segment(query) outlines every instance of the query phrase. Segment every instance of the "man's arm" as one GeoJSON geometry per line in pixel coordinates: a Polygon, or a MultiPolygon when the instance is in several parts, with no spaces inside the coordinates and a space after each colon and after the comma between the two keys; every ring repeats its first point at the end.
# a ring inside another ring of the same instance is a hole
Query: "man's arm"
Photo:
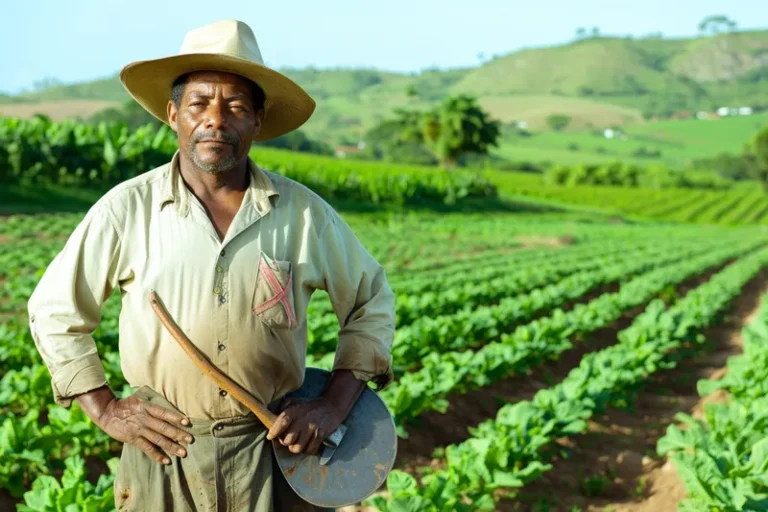
{"type": "Polygon", "coordinates": [[[98,202],[76,228],[61,251],[49,265],[29,300],[28,308],[32,337],[52,377],[51,384],[56,404],[69,408],[75,399],[83,410],[95,424],[116,440],[136,445],[158,462],[171,463],[158,447],[163,448],[167,452],[184,456],[184,448],[175,442],[191,441],[191,437],[183,430],[168,422],[182,423],[183,416],[154,404],[147,404],[138,397],[118,400],[107,385],[104,369],[92,335],[101,320],[101,308],[120,281],[120,237],[107,209],[98,202]]]}
{"type": "Polygon", "coordinates": [[[340,324],[339,338],[333,367],[334,371],[349,370],[358,380],[375,382],[378,389],[384,388],[393,380],[391,350],[395,329],[395,296],[387,280],[384,268],[375,260],[346,223],[337,213],[332,211],[328,226],[321,235],[320,243],[325,286],[340,324]]]}
{"type": "Polygon", "coordinates": [[[48,266],[28,301],[28,309],[31,333],[37,348],[52,377],[51,385],[56,403],[64,407],[70,407],[74,397],[106,385],[105,373],[92,334],[101,321],[101,307],[117,284],[117,268],[120,249],[120,239],[103,206],[97,203],[77,226],[62,249],[48,266]]]}
{"type": "Polygon", "coordinates": [[[270,440],[276,437],[295,454],[306,449],[307,453],[316,453],[324,439],[339,427],[347,416],[369,381],[374,381],[380,389],[392,381],[391,356],[390,351],[394,335],[395,323],[394,295],[387,282],[384,270],[367,251],[344,221],[333,211],[330,221],[321,234],[315,250],[311,251],[322,264],[322,278],[341,326],[332,376],[321,398],[302,403],[288,403],[267,436],[270,440]]]}

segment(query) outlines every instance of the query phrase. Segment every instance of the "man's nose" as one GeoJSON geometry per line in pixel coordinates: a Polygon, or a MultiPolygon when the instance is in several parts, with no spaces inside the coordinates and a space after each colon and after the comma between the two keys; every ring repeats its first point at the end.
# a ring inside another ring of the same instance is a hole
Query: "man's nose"
{"type": "Polygon", "coordinates": [[[226,125],[226,115],[225,111],[224,106],[216,102],[212,102],[209,106],[207,110],[207,128],[215,130],[219,130],[221,128],[226,125]]]}

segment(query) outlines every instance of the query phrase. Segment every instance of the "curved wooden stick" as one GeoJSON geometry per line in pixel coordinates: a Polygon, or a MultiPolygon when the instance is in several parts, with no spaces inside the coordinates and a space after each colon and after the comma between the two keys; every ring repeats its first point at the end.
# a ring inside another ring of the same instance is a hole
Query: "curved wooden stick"
{"type": "Polygon", "coordinates": [[[219,387],[225,390],[234,398],[246,406],[269,430],[278,417],[268,409],[248,392],[228,376],[215,367],[205,356],[187,337],[171,317],[164,305],[154,290],[150,294],[150,302],[155,313],[176,341],[202,372],[216,382],[219,387]]]}

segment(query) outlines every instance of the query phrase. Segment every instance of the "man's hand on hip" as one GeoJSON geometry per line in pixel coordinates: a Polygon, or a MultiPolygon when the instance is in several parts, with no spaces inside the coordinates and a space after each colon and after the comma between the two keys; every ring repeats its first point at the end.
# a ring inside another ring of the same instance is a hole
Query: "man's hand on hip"
{"type": "Polygon", "coordinates": [[[344,419],[336,407],[326,398],[322,396],[314,399],[302,401],[287,399],[283,405],[281,413],[267,435],[268,441],[277,438],[282,445],[287,447],[292,453],[297,454],[303,451],[309,454],[316,454],[325,439],[337,429],[344,419]]]}
{"type": "Polygon", "coordinates": [[[193,436],[176,425],[188,424],[188,419],[177,412],[149,402],[135,395],[122,399],[116,398],[108,387],[77,396],[77,401],[91,419],[106,433],[115,440],[136,446],[157,462],[163,464],[170,464],[170,460],[165,454],[186,457],[186,450],[180,443],[190,444],[193,440],[193,436]]]}

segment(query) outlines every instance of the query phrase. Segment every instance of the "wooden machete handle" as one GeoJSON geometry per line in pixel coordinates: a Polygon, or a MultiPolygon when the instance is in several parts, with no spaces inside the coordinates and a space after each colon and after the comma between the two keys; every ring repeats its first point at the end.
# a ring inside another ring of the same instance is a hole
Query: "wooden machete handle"
{"type": "Polygon", "coordinates": [[[228,376],[215,367],[205,356],[188,338],[172,318],[159,297],[155,291],[150,292],[150,303],[157,316],[176,341],[202,372],[216,382],[219,387],[225,390],[235,399],[243,404],[265,425],[270,430],[278,417],[257,400],[248,392],[228,376]]]}

